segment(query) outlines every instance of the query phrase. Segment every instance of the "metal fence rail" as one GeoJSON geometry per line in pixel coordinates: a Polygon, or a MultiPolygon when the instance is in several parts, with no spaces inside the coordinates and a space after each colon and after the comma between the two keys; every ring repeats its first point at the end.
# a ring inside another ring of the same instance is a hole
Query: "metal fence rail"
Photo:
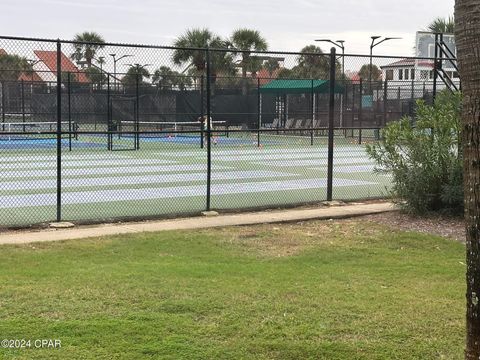
{"type": "MultiPolygon", "coordinates": [[[[197,213],[202,210],[253,208],[294,205],[335,199],[348,200],[383,197],[391,185],[389,177],[373,172],[374,165],[365,153],[365,144],[380,140],[382,127],[407,115],[415,122],[415,101],[432,102],[436,92],[447,87],[435,79],[437,59],[383,56],[339,55],[332,49],[330,53],[256,52],[245,53],[234,49],[202,49],[123,44],[95,44],[43,39],[0,37],[0,226],[22,226],[45,222],[65,220],[88,222],[197,213]],[[89,57],[82,50],[89,49],[89,57]]],[[[450,71],[452,83],[458,82],[455,72],[450,71]]],[[[442,69],[442,76],[448,76],[448,69],[442,69]]]]}

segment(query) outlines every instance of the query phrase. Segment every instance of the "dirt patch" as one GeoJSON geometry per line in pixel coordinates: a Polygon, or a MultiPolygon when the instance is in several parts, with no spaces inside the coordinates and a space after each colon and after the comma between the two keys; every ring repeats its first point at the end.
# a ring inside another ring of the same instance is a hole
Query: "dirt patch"
{"type": "Polygon", "coordinates": [[[301,221],[293,223],[275,224],[264,224],[249,226],[238,226],[204,230],[211,232],[215,232],[221,242],[233,245],[241,250],[252,254],[252,251],[262,257],[286,257],[295,255],[314,247],[323,245],[345,247],[373,243],[388,231],[412,231],[440,236],[458,241],[464,242],[465,232],[463,219],[452,217],[436,215],[421,217],[406,214],[399,211],[396,211],[344,219],[301,221]]]}
{"type": "Polygon", "coordinates": [[[210,229],[206,230],[211,234],[213,231],[223,244],[231,244],[250,253],[254,252],[260,256],[275,257],[283,257],[292,256],[314,247],[323,245],[332,246],[350,246],[367,241],[375,241],[376,236],[385,232],[385,228],[381,223],[377,226],[365,221],[360,221],[356,219],[332,220],[318,220],[279,224],[267,224],[210,229]]]}
{"type": "Polygon", "coordinates": [[[389,212],[364,216],[357,218],[386,225],[394,229],[432,234],[456,240],[456,241],[465,242],[465,227],[464,220],[459,217],[451,217],[439,215],[434,215],[422,217],[406,214],[399,211],[389,212]]]}

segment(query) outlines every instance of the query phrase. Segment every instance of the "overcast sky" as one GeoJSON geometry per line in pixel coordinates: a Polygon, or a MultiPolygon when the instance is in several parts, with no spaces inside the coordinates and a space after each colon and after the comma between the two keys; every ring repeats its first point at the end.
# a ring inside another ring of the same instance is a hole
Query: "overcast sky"
{"type": "MultiPolygon", "coordinates": [[[[439,16],[446,17],[453,14],[454,0],[361,0],[288,0],[235,0],[180,0],[174,1],[152,0],[1,0],[0,11],[1,35],[8,35],[70,39],[77,33],[86,30],[100,32],[108,42],[120,42],[168,45],[187,28],[206,27],[223,36],[228,36],[235,28],[246,27],[259,30],[267,39],[270,50],[298,51],[304,46],[312,43],[315,38],[324,37],[334,39],[344,39],[347,53],[369,53],[370,35],[397,36],[404,39],[386,42],[375,49],[375,54],[413,55],[415,32],[424,29],[432,19],[439,16]]],[[[322,48],[327,51],[329,46],[323,43],[322,48]]]]}

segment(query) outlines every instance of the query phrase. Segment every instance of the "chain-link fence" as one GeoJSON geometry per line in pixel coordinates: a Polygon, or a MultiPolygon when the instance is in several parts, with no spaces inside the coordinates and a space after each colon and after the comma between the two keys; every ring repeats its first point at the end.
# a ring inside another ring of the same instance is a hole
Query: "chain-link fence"
{"type": "MultiPolygon", "coordinates": [[[[374,172],[375,165],[365,153],[365,144],[381,140],[381,130],[386,124],[406,116],[415,121],[415,104],[419,98],[430,103],[438,90],[445,86],[436,78],[433,59],[365,56],[312,53],[250,52],[229,50],[110,44],[0,37],[0,130],[1,176],[0,191],[0,226],[20,226],[57,220],[85,222],[191,214],[207,209],[231,209],[288,206],[334,199],[345,200],[383,197],[391,185],[390,177],[374,172]]],[[[452,70],[452,82],[458,82],[458,75],[452,70]]]]}

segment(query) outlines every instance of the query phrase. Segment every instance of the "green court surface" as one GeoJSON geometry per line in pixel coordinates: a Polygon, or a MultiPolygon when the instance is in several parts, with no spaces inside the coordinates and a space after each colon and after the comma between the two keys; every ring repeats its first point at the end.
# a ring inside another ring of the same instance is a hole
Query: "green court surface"
{"type": "MultiPolygon", "coordinates": [[[[193,213],[205,210],[207,190],[207,149],[201,148],[198,133],[187,136],[174,135],[161,137],[140,136],[140,149],[134,151],[134,138],[112,136],[113,151],[107,150],[106,136],[101,134],[79,134],[78,139],[72,141],[72,150],[68,151],[69,140],[64,137],[62,141],[62,220],[81,221],[98,221],[119,218],[160,216],[193,213]]],[[[257,133],[232,133],[229,137],[220,136],[212,138],[211,209],[230,209],[285,206],[326,200],[327,172],[327,138],[315,135],[312,146],[310,136],[283,135],[269,132],[260,135],[261,146],[257,146],[257,133]]],[[[32,140],[1,140],[0,205],[2,226],[26,225],[55,220],[57,196],[56,143],[54,139],[32,140]]],[[[355,144],[356,140],[337,132],[334,145],[333,199],[347,200],[382,197],[390,185],[390,177],[373,172],[374,165],[366,154],[364,145],[355,144]]]]}

